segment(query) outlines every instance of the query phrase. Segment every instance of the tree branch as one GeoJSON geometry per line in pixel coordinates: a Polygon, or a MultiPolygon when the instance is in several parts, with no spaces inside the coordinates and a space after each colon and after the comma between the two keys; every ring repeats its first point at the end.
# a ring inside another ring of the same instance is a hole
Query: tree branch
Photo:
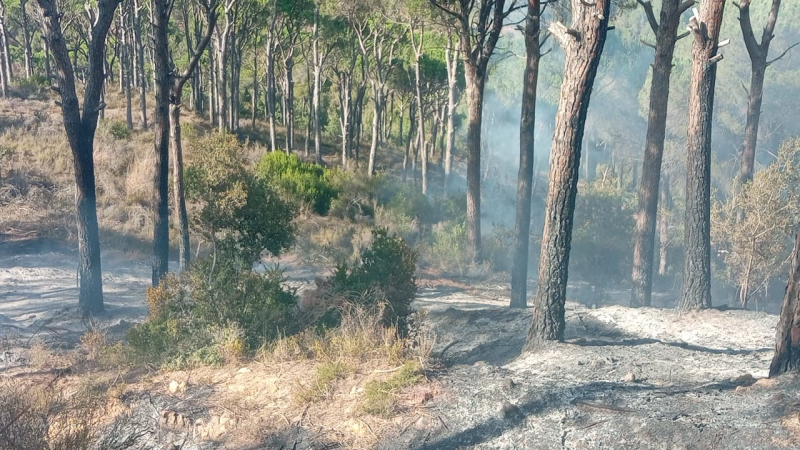
{"type": "Polygon", "coordinates": [[[680,4],[678,10],[678,14],[681,15],[690,8],[695,5],[696,2],[693,0],[687,0],[680,4]]]}
{"type": "Polygon", "coordinates": [[[739,18],[740,26],[745,44],[751,61],[755,61],[761,58],[762,50],[755,38],[752,26],[749,9],[750,7],[750,0],[742,0],[742,2],[738,5],[740,13],[739,18]]]}
{"type": "Polygon", "coordinates": [[[654,34],[657,34],[659,26],[654,13],[651,1],[637,0],[637,1],[643,8],[647,17],[648,22],[654,34]]]}
{"type": "Polygon", "coordinates": [[[177,80],[175,85],[177,93],[181,91],[184,85],[188,80],[197,66],[201,57],[212,37],[219,14],[217,10],[217,4],[216,0],[211,0],[210,4],[206,5],[208,20],[206,31],[200,42],[198,43],[187,67],[177,80]]]}
{"type": "Polygon", "coordinates": [[[780,60],[781,59],[790,51],[795,47],[799,45],[800,45],[800,42],[797,42],[788,47],[787,49],[776,58],[769,61],[765,64],[768,66],[780,60]]]}

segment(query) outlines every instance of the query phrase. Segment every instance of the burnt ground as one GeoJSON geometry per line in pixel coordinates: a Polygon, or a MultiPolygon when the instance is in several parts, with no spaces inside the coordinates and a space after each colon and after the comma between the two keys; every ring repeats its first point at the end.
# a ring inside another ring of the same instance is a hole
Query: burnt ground
{"type": "MultiPolygon", "coordinates": [[[[233,443],[243,430],[224,426],[211,405],[219,402],[220,392],[229,392],[237,385],[259,397],[262,410],[275,407],[263,403],[282,389],[282,374],[269,367],[208,369],[203,378],[218,381],[191,384],[180,398],[165,391],[167,383],[177,375],[167,374],[126,398],[125,403],[154,429],[147,448],[160,448],[168,435],[186,449],[306,449],[339,448],[421,449],[755,449],[800,448],[800,381],[792,375],[774,380],[765,379],[771,355],[777,316],[761,312],[715,309],[682,315],[669,308],[632,309],[616,305],[587,306],[568,301],[566,341],[523,353],[523,346],[533,310],[508,310],[507,283],[481,284],[456,283],[440,280],[423,283],[415,306],[428,311],[424,327],[437,338],[427,376],[433,399],[398,411],[391,425],[372,431],[369,416],[356,417],[351,424],[335,430],[319,423],[326,411],[311,411],[267,421],[256,433],[260,443],[246,446],[233,443]],[[213,439],[193,436],[193,432],[166,433],[160,423],[162,411],[175,411],[220,422],[214,430],[226,429],[213,439]],[[361,440],[346,438],[347,433],[361,433],[361,440]]],[[[0,335],[30,339],[33,335],[72,340],[86,329],[72,312],[77,301],[74,261],[69,255],[55,252],[8,256],[0,265],[0,335]]],[[[147,265],[104,258],[109,315],[101,325],[119,328],[144,318],[143,292],[150,278],[147,265]]],[[[343,400],[361,395],[354,387],[336,395],[343,400]]],[[[10,371],[9,360],[0,361],[0,374],[10,371]]],[[[297,276],[305,282],[314,274],[302,272],[297,276]]]]}

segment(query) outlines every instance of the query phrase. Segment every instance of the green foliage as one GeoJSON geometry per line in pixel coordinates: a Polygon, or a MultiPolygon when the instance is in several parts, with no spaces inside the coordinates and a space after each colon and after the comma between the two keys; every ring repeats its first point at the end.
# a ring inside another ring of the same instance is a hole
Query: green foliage
{"type": "Polygon", "coordinates": [[[130,130],[125,122],[121,120],[114,120],[110,125],[108,129],[109,133],[114,139],[119,140],[125,140],[129,138],[131,134],[131,130],[130,130]]]}
{"type": "Polygon", "coordinates": [[[308,403],[329,397],[331,394],[333,384],[338,380],[342,379],[354,372],[354,368],[340,361],[329,361],[318,366],[316,372],[313,383],[309,389],[302,391],[299,395],[299,399],[301,403],[308,403]]]}
{"type": "Polygon", "coordinates": [[[187,199],[194,202],[197,212],[193,215],[194,225],[204,238],[213,243],[216,250],[222,250],[241,259],[245,264],[256,262],[264,250],[273,255],[279,255],[294,243],[294,226],[292,222],[295,212],[294,208],[282,199],[264,179],[255,176],[248,167],[241,145],[234,135],[216,134],[196,142],[192,149],[195,156],[192,165],[186,169],[187,199]]]}
{"type": "Polygon", "coordinates": [[[387,205],[388,208],[411,219],[417,218],[421,223],[430,224],[438,222],[438,215],[436,210],[426,196],[417,187],[410,184],[403,183],[396,190],[387,205]]]}
{"type": "Polygon", "coordinates": [[[197,365],[217,365],[229,358],[240,356],[247,350],[254,350],[294,329],[293,317],[296,300],[294,291],[282,288],[282,274],[277,270],[261,273],[239,267],[233,260],[208,257],[197,260],[181,277],[169,274],[157,288],[148,289],[147,302],[150,308],[149,318],[143,323],[135,326],[128,332],[128,341],[137,357],[173,368],[197,365]]]}
{"type": "Polygon", "coordinates": [[[257,173],[259,177],[275,186],[291,199],[309,207],[316,213],[322,215],[327,214],[333,200],[338,196],[338,192],[329,179],[331,171],[317,164],[300,161],[296,155],[282,152],[271,152],[264,155],[258,166],[257,173]]]}
{"type": "Polygon", "coordinates": [[[468,244],[465,221],[458,222],[442,222],[432,227],[431,239],[427,257],[427,262],[437,269],[448,275],[464,276],[473,263],[476,256],[473,250],[468,244]]]}
{"type": "Polygon", "coordinates": [[[593,285],[600,291],[614,283],[621,283],[628,279],[631,272],[632,256],[630,244],[635,223],[631,213],[633,204],[632,195],[618,189],[614,180],[598,181],[581,186],[576,201],[570,258],[570,275],[576,274],[593,285]]]}
{"type": "Polygon", "coordinates": [[[410,305],[415,297],[417,288],[415,275],[418,253],[411,249],[401,237],[389,235],[385,229],[374,229],[373,234],[373,241],[369,249],[363,252],[361,262],[350,267],[347,263],[340,263],[329,280],[333,295],[341,295],[354,304],[370,304],[387,303],[383,315],[384,326],[397,326],[402,335],[407,331],[407,320],[411,310],[410,305]]]}
{"type": "Polygon", "coordinates": [[[800,140],[784,142],[779,151],[778,160],[754,174],[753,180],[741,186],[736,194],[724,200],[716,200],[712,207],[712,244],[723,264],[723,280],[739,288],[741,306],[746,306],[749,297],[765,287],[769,280],[778,274],[782,274],[793,244],[793,234],[800,217],[800,140]]]}

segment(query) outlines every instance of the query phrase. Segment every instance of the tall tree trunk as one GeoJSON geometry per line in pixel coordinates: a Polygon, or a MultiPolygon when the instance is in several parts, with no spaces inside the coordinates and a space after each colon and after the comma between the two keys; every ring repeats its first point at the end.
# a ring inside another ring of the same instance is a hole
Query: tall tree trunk
{"type": "Polygon", "coordinates": [[[40,7],[44,32],[52,50],[58,73],[58,86],[53,87],[61,95],[61,107],[64,126],[72,153],[75,172],[78,248],[79,305],[84,314],[101,312],[103,308],[102,278],[99,235],[96,207],[96,196],[93,151],[93,143],[99,114],[101,93],[104,82],[104,59],[106,47],[106,37],[113,21],[118,0],[99,0],[97,17],[92,30],[92,38],[88,50],[89,71],[83,97],[83,108],[80,108],[75,86],[75,73],[62,31],[61,16],[54,0],[37,0],[40,7]]]}
{"type": "Polygon", "coordinates": [[[539,62],[540,58],[540,0],[528,0],[528,7],[525,32],[526,56],[526,65],[523,77],[522,107],[520,125],[520,156],[515,228],[514,233],[514,252],[511,275],[511,292],[510,307],[523,308],[527,306],[527,289],[530,231],[530,225],[534,155],[535,117],[539,62]]]}
{"type": "Polygon", "coordinates": [[[119,25],[120,23],[119,33],[121,38],[119,43],[120,51],[119,57],[120,65],[120,79],[122,83],[125,97],[126,115],[126,123],[129,130],[133,129],[132,107],[131,88],[131,79],[129,56],[130,58],[130,45],[127,37],[127,32],[129,21],[129,17],[126,10],[126,14],[120,14],[119,25]]]}
{"type": "Polygon", "coordinates": [[[770,64],[783,57],[785,53],[772,61],[767,61],[770,45],[774,35],[774,30],[780,8],[781,0],[773,0],[771,10],[761,38],[761,43],[757,42],[752,27],[750,15],[750,6],[751,0],[744,0],[739,4],[740,12],[739,23],[745,43],[751,62],[751,82],[748,94],[748,104],[744,140],[742,147],[742,161],[739,175],[737,180],[739,184],[752,180],[757,146],[758,131],[763,97],[763,88],[766,69],[770,64]]]}
{"type": "Polygon", "coordinates": [[[414,29],[412,28],[410,33],[412,42],[412,46],[415,54],[415,82],[414,82],[418,121],[417,122],[418,128],[419,150],[421,159],[422,181],[422,193],[427,195],[428,179],[428,163],[427,146],[424,127],[425,119],[422,100],[421,83],[422,85],[420,63],[421,63],[424,35],[424,29],[420,29],[418,42],[415,42],[414,35],[414,29]]]}
{"type": "Polygon", "coordinates": [[[2,91],[2,96],[4,97],[8,95],[8,87],[11,81],[10,62],[10,55],[8,47],[8,39],[6,25],[6,9],[4,1],[0,0],[0,88],[2,91]]]}
{"type": "Polygon", "coordinates": [[[294,136],[294,81],[293,77],[294,59],[291,55],[294,49],[290,49],[290,56],[284,60],[285,73],[286,107],[284,112],[286,125],[286,149],[287,153],[291,153],[294,146],[293,138],[294,136]]]}
{"type": "Polygon", "coordinates": [[[670,190],[669,178],[665,175],[662,179],[662,186],[660,190],[660,198],[661,211],[658,217],[659,225],[659,263],[658,272],[659,276],[664,276],[667,274],[669,261],[669,238],[668,217],[672,210],[673,205],[670,190]]]}
{"type": "Polygon", "coordinates": [[[170,66],[168,33],[169,15],[171,7],[167,0],[153,0],[152,21],[155,80],[155,112],[154,116],[155,162],[155,171],[153,193],[153,220],[154,226],[152,276],[152,284],[155,288],[168,271],[169,241],[169,200],[168,196],[169,182],[169,140],[170,134],[169,97],[172,80],[170,66]]]}
{"type": "Polygon", "coordinates": [[[473,65],[465,64],[466,90],[468,106],[468,120],[466,149],[467,155],[467,239],[470,247],[476,257],[480,258],[481,240],[480,206],[481,180],[481,135],[485,74],[473,65]]]}
{"type": "Polygon", "coordinates": [[[371,176],[374,174],[375,162],[375,158],[377,150],[379,138],[379,125],[382,116],[381,95],[377,87],[377,82],[373,81],[372,84],[372,97],[373,109],[372,132],[368,166],[368,175],[371,176]]]}
{"type": "Polygon", "coordinates": [[[33,63],[32,59],[31,36],[27,10],[26,8],[27,0],[20,0],[20,9],[22,22],[24,59],[25,65],[26,78],[29,79],[33,76],[33,63]]]}
{"type": "Polygon", "coordinates": [[[204,36],[198,39],[198,45],[190,55],[189,63],[185,71],[171,83],[169,95],[169,115],[170,137],[173,162],[173,194],[177,219],[177,226],[179,233],[179,270],[184,271],[188,269],[190,261],[190,239],[188,217],[185,196],[184,169],[182,151],[182,144],[180,116],[183,88],[187,80],[194,79],[193,75],[199,63],[200,58],[210,42],[218,17],[216,10],[216,0],[211,0],[206,6],[207,27],[204,36]]]}
{"type": "Polygon", "coordinates": [[[781,374],[800,370],[800,232],[796,236],[794,248],[790,259],[791,263],[786,289],[777,327],[776,335],[775,352],[769,368],[769,377],[774,377],[781,374]]]}
{"type": "Polygon", "coordinates": [[[687,170],[685,226],[685,257],[683,282],[678,307],[681,311],[711,307],[710,216],[711,154],[711,139],[713,107],[716,73],[716,62],[722,57],[717,55],[719,33],[722,22],[725,0],[705,0],[701,6],[700,17],[692,17],[689,26],[694,38],[691,88],[689,94],[689,117],[687,143],[687,170]]]}
{"type": "Polygon", "coordinates": [[[319,5],[316,3],[314,11],[313,34],[312,47],[314,62],[314,74],[313,103],[312,107],[313,111],[315,149],[315,159],[318,164],[322,164],[321,147],[321,135],[320,112],[321,79],[322,63],[322,56],[319,50],[319,5]]]}
{"type": "Polygon", "coordinates": [[[138,0],[134,0],[133,7],[133,34],[136,57],[136,69],[137,76],[136,83],[139,88],[140,120],[142,129],[148,129],[147,106],[146,79],[144,67],[144,47],[142,42],[141,33],[142,24],[140,11],[141,7],[138,0]]]}
{"type": "Polygon", "coordinates": [[[267,39],[266,48],[267,69],[266,73],[267,93],[267,104],[270,139],[270,151],[274,153],[277,149],[275,115],[275,66],[274,62],[275,58],[275,43],[273,39],[267,39]]]}
{"type": "Polygon", "coordinates": [[[174,165],[173,168],[173,195],[177,220],[176,226],[179,232],[179,270],[182,271],[188,270],[190,259],[190,236],[188,226],[188,216],[185,197],[185,188],[183,176],[182,138],[181,136],[180,113],[181,108],[179,100],[177,104],[173,103],[170,104],[170,133],[172,157],[174,165]]]}
{"type": "Polygon", "coordinates": [[[447,145],[444,156],[444,194],[447,195],[447,186],[450,181],[450,173],[453,167],[453,147],[456,137],[455,123],[456,111],[456,88],[458,87],[456,76],[458,72],[458,53],[453,47],[451,40],[445,51],[445,59],[447,70],[447,145]]]}
{"type": "Polygon", "coordinates": [[[251,116],[251,127],[254,131],[256,127],[256,116],[258,108],[258,101],[259,97],[258,90],[258,69],[257,71],[258,63],[257,53],[254,48],[253,61],[254,62],[253,71],[252,99],[251,116]]]}
{"type": "Polygon", "coordinates": [[[565,324],[565,304],[574,209],[579,171],[580,154],[586,118],[594,81],[606,38],[610,4],[610,0],[599,0],[592,4],[578,0],[572,0],[572,25],[569,29],[558,21],[550,25],[550,32],[560,43],[566,54],[565,67],[554,133],[550,162],[551,169],[548,195],[545,213],[534,317],[528,336],[528,347],[550,340],[563,341],[565,324]]]}
{"type": "Polygon", "coordinates": [[[631,299],[630,305],[634,307],[651,305],[656,220],[658,209],[658,195],[663,155],[673,54],[677,38],[676,34],[682,11],[694,2],[692,0],[682,6],[680,0],[664,0],[662,4],[660,24],[656,24],[652,7],[649,2],[643,4],[650,24],[656,36],[656,42],[651,85],[648,122],[641,182],[639,186],[634,242],[631,299]]]}

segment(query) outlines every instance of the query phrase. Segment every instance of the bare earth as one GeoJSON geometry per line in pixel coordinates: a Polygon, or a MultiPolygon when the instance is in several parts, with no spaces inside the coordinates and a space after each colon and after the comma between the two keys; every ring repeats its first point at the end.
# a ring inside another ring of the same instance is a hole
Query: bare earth
{"type": "MultiPolygon", "coordinates": [[[[138,385],[140,392],[127,396],[128,407],[156,421],[148,448],[174,441],[185,449],[247,448],[516,449],[755,449],[800,448],[800,382],[793,376],[772,380],[765,379],[772,352],[776,316],[761,312],[711,310],[682,315],[668,309],[609,306],[592,308],[571,302],[567,304],[567,342],[525,353],[521,353],[532,310],[508,310],[506,284],[481,284],[423,281],[416,307],[430,310],[425,324],[436,334],[435,358],[426,385],[434,399],[420,404],[409,402],[392,421],[378,423],[368,416],[337,426],[323,405],[298,410],[291,407],[281,368],[249,366],[157,375],[138,385]],[[256,428],[243,426],[246,420],[224,419],[226,397],[245,389],[253,414],[268,418],[256,428]],[[165,424],[163,411],[182,411],[181,421],[195,424],[186,429],[165,424]],[[170,380],[188,380],[176,393],[168,390],[170,380]],[[145,409],[141,388],[152,390],[145,409]],[[214,420],[217,425],[212,431],[206,425],[214,420]]],[[[74,257],[66,253],[5,254],[0,260],[0,342],[6,342],[0,361],[0,378],[16,365],[14,347],[38,337],[54,345],[73,345],[88,326],[78,318],[74,257]]],[[[145,318],[144,291],[150,280],[147,262],[131,262],[105,255],[103,260],[107,311],[100,324],[120,339],[130,324],[145,318]]],[[[362,394],[357,385],[340,387],[336,397],[345,408],[348,400],[362,394]]],[[[286,273],[301,286],[314,277],[313,269],[297,268],[286,273]]]]}

